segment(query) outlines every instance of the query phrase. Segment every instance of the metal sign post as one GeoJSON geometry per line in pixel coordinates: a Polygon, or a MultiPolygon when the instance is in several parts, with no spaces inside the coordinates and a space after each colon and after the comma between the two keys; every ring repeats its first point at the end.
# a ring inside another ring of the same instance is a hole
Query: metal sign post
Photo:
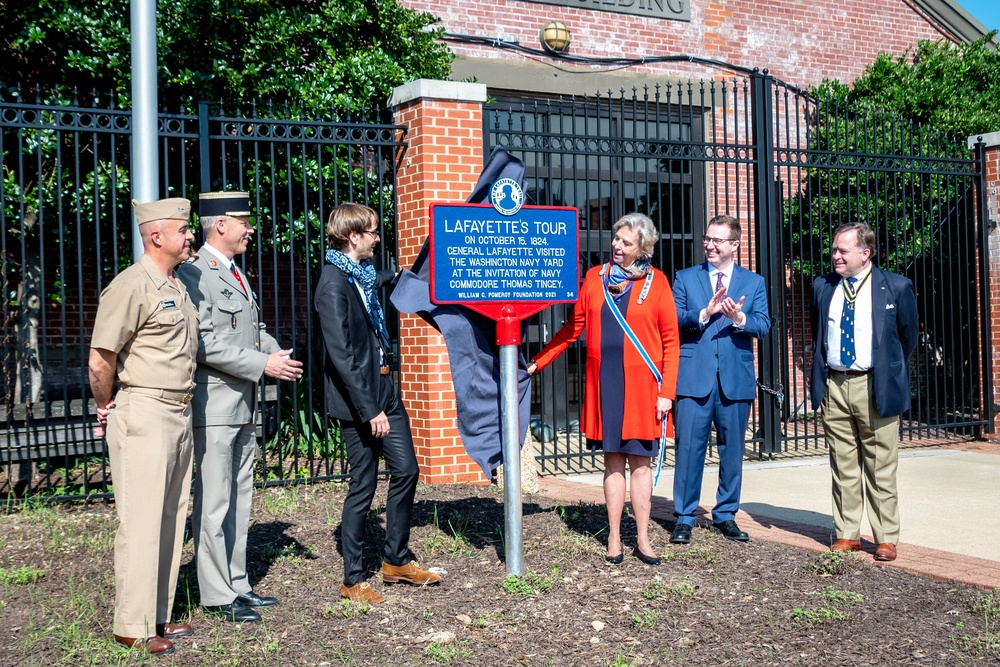
{"type": "Polygon", "coordinates": [[[567,207],[520,206],[523,199],[519,184],[510,179],[500,179],[492,187],[491,204],[431,204],[430,263],[430,298],[436,304],[460,304],[497,321],[496,341],[500,351],[501,440],[503,457],[505,496],[505,550],[507,573],[520,576],[524,573],[522,522],[520,438],[526,425],[519,424],[518,377],[518,349],[521,343],[520,322],[555,303],[576,302],[579,282],[577,209],[567,207]]]}
{"type": "Polygon", "coordinates": [[[505,550],[507,573],[521,576],[524,572],[521,485],[521,469],[517,372],[517,350],[520,343],[520,321],[516,317],[514,308],[509,305],[502,309],[501,316],[497,323],[497,343],[500,347],[501,407],[502,441],[505,507],[505,550]]]}

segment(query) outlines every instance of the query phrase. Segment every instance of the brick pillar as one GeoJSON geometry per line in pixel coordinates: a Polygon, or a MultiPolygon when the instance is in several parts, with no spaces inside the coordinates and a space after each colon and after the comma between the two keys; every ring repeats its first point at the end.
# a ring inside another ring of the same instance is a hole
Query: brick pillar
{"type": "MultiPolygon", "coordinates": [[[[397,176],[399,266],[410,267],[428,235],[430,204],[436,202],[462,202],[472,193],[483,164],[483,104],[486,100],[486,85],[480,84],[427,80],[417,80],[394,89],[390,102],[396,123],[407,127],[406,141],[408,145],[402,166],[397,176]]],[[[456,426],[455,398],[446,347],[440,334],[416,315],[402,315],[400,325],[400,386],[404,403],[409,413],[416,455],[421,469],[421,481],[431,484],[464,483],[487,483],[481,469],[466,454],[456,426]]]]}
{"type": "MultiPolygon", "coordinates": [[[[989,285],[990,315],[991,320],[988,346],[984,345],[983,355],[991,355],[992,369],[993,403],[1000,403],[1000,231],[992,228],[1000,222],[1000,131],[969,138],[969,147],[973,146],[981,139],[986,146],[985,152],[986,216],[985,224],[990,225],[988,240],[988,275],[984,277],[989,285]]],[[[994,419],[994,433],[986,437],[993,441],[1000,441],[1000,410],[994,419]]]]}

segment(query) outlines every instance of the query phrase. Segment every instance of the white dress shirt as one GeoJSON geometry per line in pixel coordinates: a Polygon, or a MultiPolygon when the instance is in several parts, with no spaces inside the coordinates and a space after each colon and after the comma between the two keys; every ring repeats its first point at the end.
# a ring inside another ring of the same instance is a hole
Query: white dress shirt
{"type": "MultiPolygon", "coordinates": [[[[714,295],[717,290],[718,275],[721,273],[723,278],[723,285],[728,296],[730,284],[735,265],[735,262],[730,262],[726,268],[718,269],[709,264],[709,274],[710,292],[714,295]]],[[[703,329],[708,325],[710,317],[706,314],[708,309],[704,308],[700,311],[699,320],[700,327],[703,329]]],[[[746,321],[746,315],[741,313],[742,317],[742,321],[738,323],[733,322],[736,329],[741,329],[746,321]]]]}
{"type": "Polygon", "coordinates": [[[827,352],[827,364],[829,368],[840,371],[850,370],[857,371],[867,371],[873,367],[873,311],[871,271],[871,263],[867,268],[855,277],[864,282],[855,301],[855,361],[848,366],[843,363],[841,356],[841,319],[845,302],[843,278],[832,296],[828,315],[826,348],[827,352]]]}

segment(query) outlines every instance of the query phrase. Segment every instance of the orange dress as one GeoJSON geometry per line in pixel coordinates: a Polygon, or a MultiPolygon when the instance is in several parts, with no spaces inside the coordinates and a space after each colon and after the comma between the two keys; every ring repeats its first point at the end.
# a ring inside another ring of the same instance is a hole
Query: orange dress
{"type": "MultiPolygon", "coordinates": [[[[642,357],[617,323],[608,331],[602,331],[602,311],[608,310],[603,291],[601,265],[590,269],[586,275],[572,316],[534,359],[539,371],[548,365],[586,330],[586,374],[585,399],[582,415],[583,430],[588,439],[604,441],[601,389],[602,340],[607,336],[618,336],[623,342],[613,341],[621,351],[620,357],[605,362],[622,364],[624,372],[624,410],[621,435],[622,440],[653,440],[661,438],[661,424],[656,420],[655,405],[658,397],[675,400],[680,340],[676,312],[670,284],[665,274],[655,268],[647,297],[639,303],[645,279],[635,280],[626,296],[625,319],[662,375],[662,384],[658,387],[655,378],[642,357]]],[[[668,423],[668,435],[674,434],[668,423]]]]}

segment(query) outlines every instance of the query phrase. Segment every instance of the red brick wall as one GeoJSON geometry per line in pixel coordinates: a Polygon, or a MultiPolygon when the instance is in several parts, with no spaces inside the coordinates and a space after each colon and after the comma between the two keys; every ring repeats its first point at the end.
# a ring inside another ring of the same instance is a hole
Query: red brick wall
{"type": "MultiPolygon", "coordinates": [[[[988,250],[989,254],[989,273],[988,278],[990,301],[991,339],[984,344],[983,355],[990,354],[993,364],[992,373],[993,399],[994,403],[1000,402],[1000,232],[994,230],[989,236],[988,250]]],[[[985,166],[987,186],[988,216],[992,216],[992,220],[1000,222],[998,211],[1000,207],[1000,145],[995,145],[986,149],[986,162],[985,166]]],[[[1000,440],[1000,413],[994,419],[994,433],[991,439],[1000,440]]]]}
{"type": "MultiPolygon", "coordinates": [[[[399,266],[410,266],[428,236],[430,203],[444,201],[463,201],[473,189],[483,164],[482,104],[418,99],[403,105],[395,110],[394,122],[406,126],[408,147],[402,168],[397,175],[399,266]]],[[[400,322],[400,386],[404,403],[411,417],[411,429],[422,481],[426,483],[487,483],[480,469],[465,453],[456,425],[455,399],[446,347],[440,334],[416,315],[402,315],[400,322]]]]}
{"type": "MultiPolygon", "coordinates": [[[[901,55],[919,40],[950,38],[944,29],[906,0],[851,0],[805,3],[788,0],[741,0],[691,0],[691,22],[654,19],[623,14],[510,0],[402,0],[403,5],[415,10],[428,12],[441,19],[439,25],[450,33],[517,37],[524,46],[539,48],[538,31],[549,20],[563,21],[572,32],[572,55],[600,57],[617,56],[634,57],[683,54],[723,61],[749,68],[768,68],[775,77],[802,86],[820,83],[825,76],[851,82],[880,51],[901,55]]],[[[689,64],[669,63],[633,67],[630,72],[677,76],[705,77],[707,69],[689,64]]],[[[484,45],[456,45],[451,46],[458,55],[481,58],[500,58],[523,61],[526,57],[484,45]]]]}

